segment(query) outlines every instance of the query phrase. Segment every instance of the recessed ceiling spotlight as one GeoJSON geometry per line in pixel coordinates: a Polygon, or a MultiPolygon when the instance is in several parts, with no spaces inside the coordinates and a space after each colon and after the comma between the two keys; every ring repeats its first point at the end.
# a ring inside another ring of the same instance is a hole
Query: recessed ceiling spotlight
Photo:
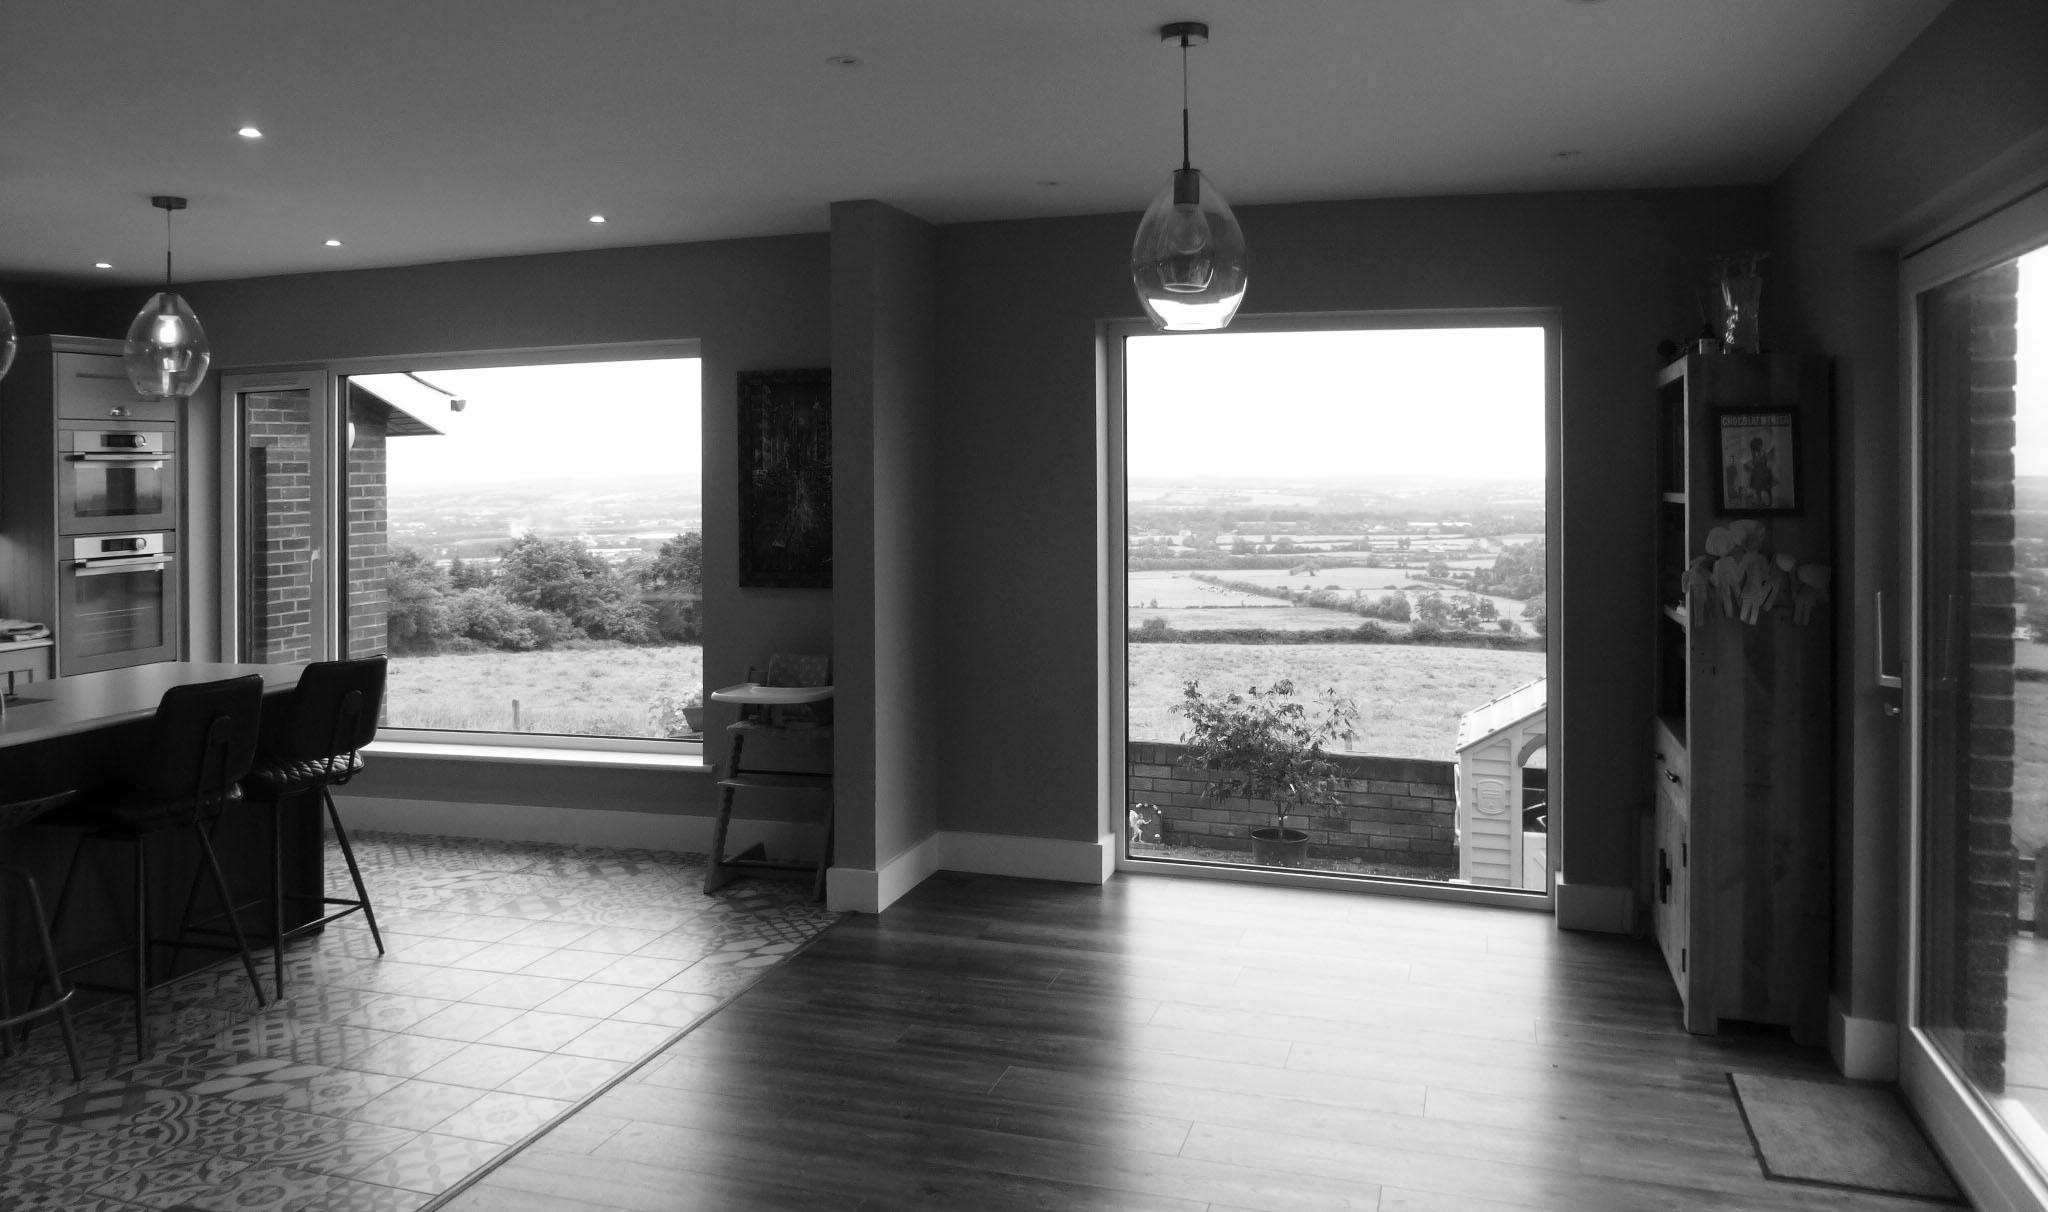
{"type": "Polygon", "coordinates": [[[260,140],[263,136],[263,132],[257,127],[253,125],[244,125],[238,129],[237,134],[241,137],[248,140],[260,140]]]}
{"type": "Polygon", "coordinates": [[[1583,151],[1579,149],[1566,149],[1555,151],[1551,154],[1551,158],[1561,160],[1565,160],[1577,158],[1583,156],[1583,151]]]}
{"type": "Polygon", "coordinates": [[[830,65],[842,67],[850,67],[859,65],[861,60],[855,56],[841,54],[828,56],[825,62],[830,65]]]}
{"type": "Polygon", "coordinates": [[[607,222],[606,216],[602,214],[591,214],[587,221],[592,224],[601,225],[607,222]]]}
{"type": "Polygon", "coordinates": [[[95,261],[94,268],[101,270],[109,270],[113,268],[111,263],[104,261],[95,261]]]}
{"type": "Polygon", "coordinates": [[[324,241],[325,247],[337,248],[343,246],[343,242],[337,238],[329,238],[324,241]]]}
{"type": "Polygon", "coordinates": [[[1056,179],[1041,179],[1035,183],[1040,187],[1049,188],[1056,188],[1060,187],[1065,183],[1056,179]]]}

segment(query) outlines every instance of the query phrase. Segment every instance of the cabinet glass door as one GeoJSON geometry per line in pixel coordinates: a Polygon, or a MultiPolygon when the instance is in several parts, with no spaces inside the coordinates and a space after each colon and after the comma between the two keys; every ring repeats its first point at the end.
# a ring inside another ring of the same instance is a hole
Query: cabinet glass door
{"type": "Polygon", "coordinates": [[[2048,253],[2034,253],[1943,282],[1918,294],[1918,383],[1913,645],[1909,698],[1914,728],[1913,898],[1910,1029],[1902,1046],[1902,1081],[1961,1176],[1993,1185],[1971,1192],[1985,1206],[2040,1207],[2048,1165],[2048,844],[2048,382],[2048,253]]]}

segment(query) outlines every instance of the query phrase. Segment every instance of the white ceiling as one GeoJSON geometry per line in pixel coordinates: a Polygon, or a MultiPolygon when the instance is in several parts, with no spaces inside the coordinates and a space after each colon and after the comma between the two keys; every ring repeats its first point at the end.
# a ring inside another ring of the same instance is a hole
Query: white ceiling
{"type": "Polygon", "coordinates": [[[148,195],[188,195],[175,227],[178,278],[190,280],[823,230],[830,201],[876,197],[935,223],[1140,210],[1178,162],[1179,52],[1159,44],[1157,26],[1174,19],[1208,20],[1214,40],[1190,53],[1195,161],[1234,204],[1384,196],[1768,183],[1942,9],[1945,0],[325,0],[6,0],[0,7],[0,273],[126,284],[161,277],[164,226],[148,195]],[[236,137],[245,122],[265,130],[261,143],[236,137]]]}

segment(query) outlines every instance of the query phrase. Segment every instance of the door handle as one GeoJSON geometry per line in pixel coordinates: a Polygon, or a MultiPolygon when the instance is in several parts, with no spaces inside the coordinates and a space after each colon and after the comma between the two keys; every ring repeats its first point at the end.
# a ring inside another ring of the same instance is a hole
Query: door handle
{"type": "Polygon", "coordinates": [[[1880,590],[1875,593],[1874,629],[1875,633],[1874,651],[1876,683],[1881,689],[1903,689],[1904,683],[1902,674],[1886,672],[1886,626],[1885,593],[1880,590]]]}
{"type": "Polygon", "coordinates": [[[1659,903],[1669,904],[1669,892],[1672,881],[1672,871],[1667,850],[1660,848],[1658,853],[1659,869],[1659,903]]]}

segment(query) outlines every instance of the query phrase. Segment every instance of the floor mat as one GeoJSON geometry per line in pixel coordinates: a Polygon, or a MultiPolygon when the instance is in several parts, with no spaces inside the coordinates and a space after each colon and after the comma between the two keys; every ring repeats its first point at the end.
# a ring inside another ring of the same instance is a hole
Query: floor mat
{"type": "Polygon", "coordinates": [[[1890,1088],[1729,1073],[1729,1078],[1764,1172],[1771,1179],[1962,1203],[1962,1196],[1919,1129],[1890,1088]]]}

